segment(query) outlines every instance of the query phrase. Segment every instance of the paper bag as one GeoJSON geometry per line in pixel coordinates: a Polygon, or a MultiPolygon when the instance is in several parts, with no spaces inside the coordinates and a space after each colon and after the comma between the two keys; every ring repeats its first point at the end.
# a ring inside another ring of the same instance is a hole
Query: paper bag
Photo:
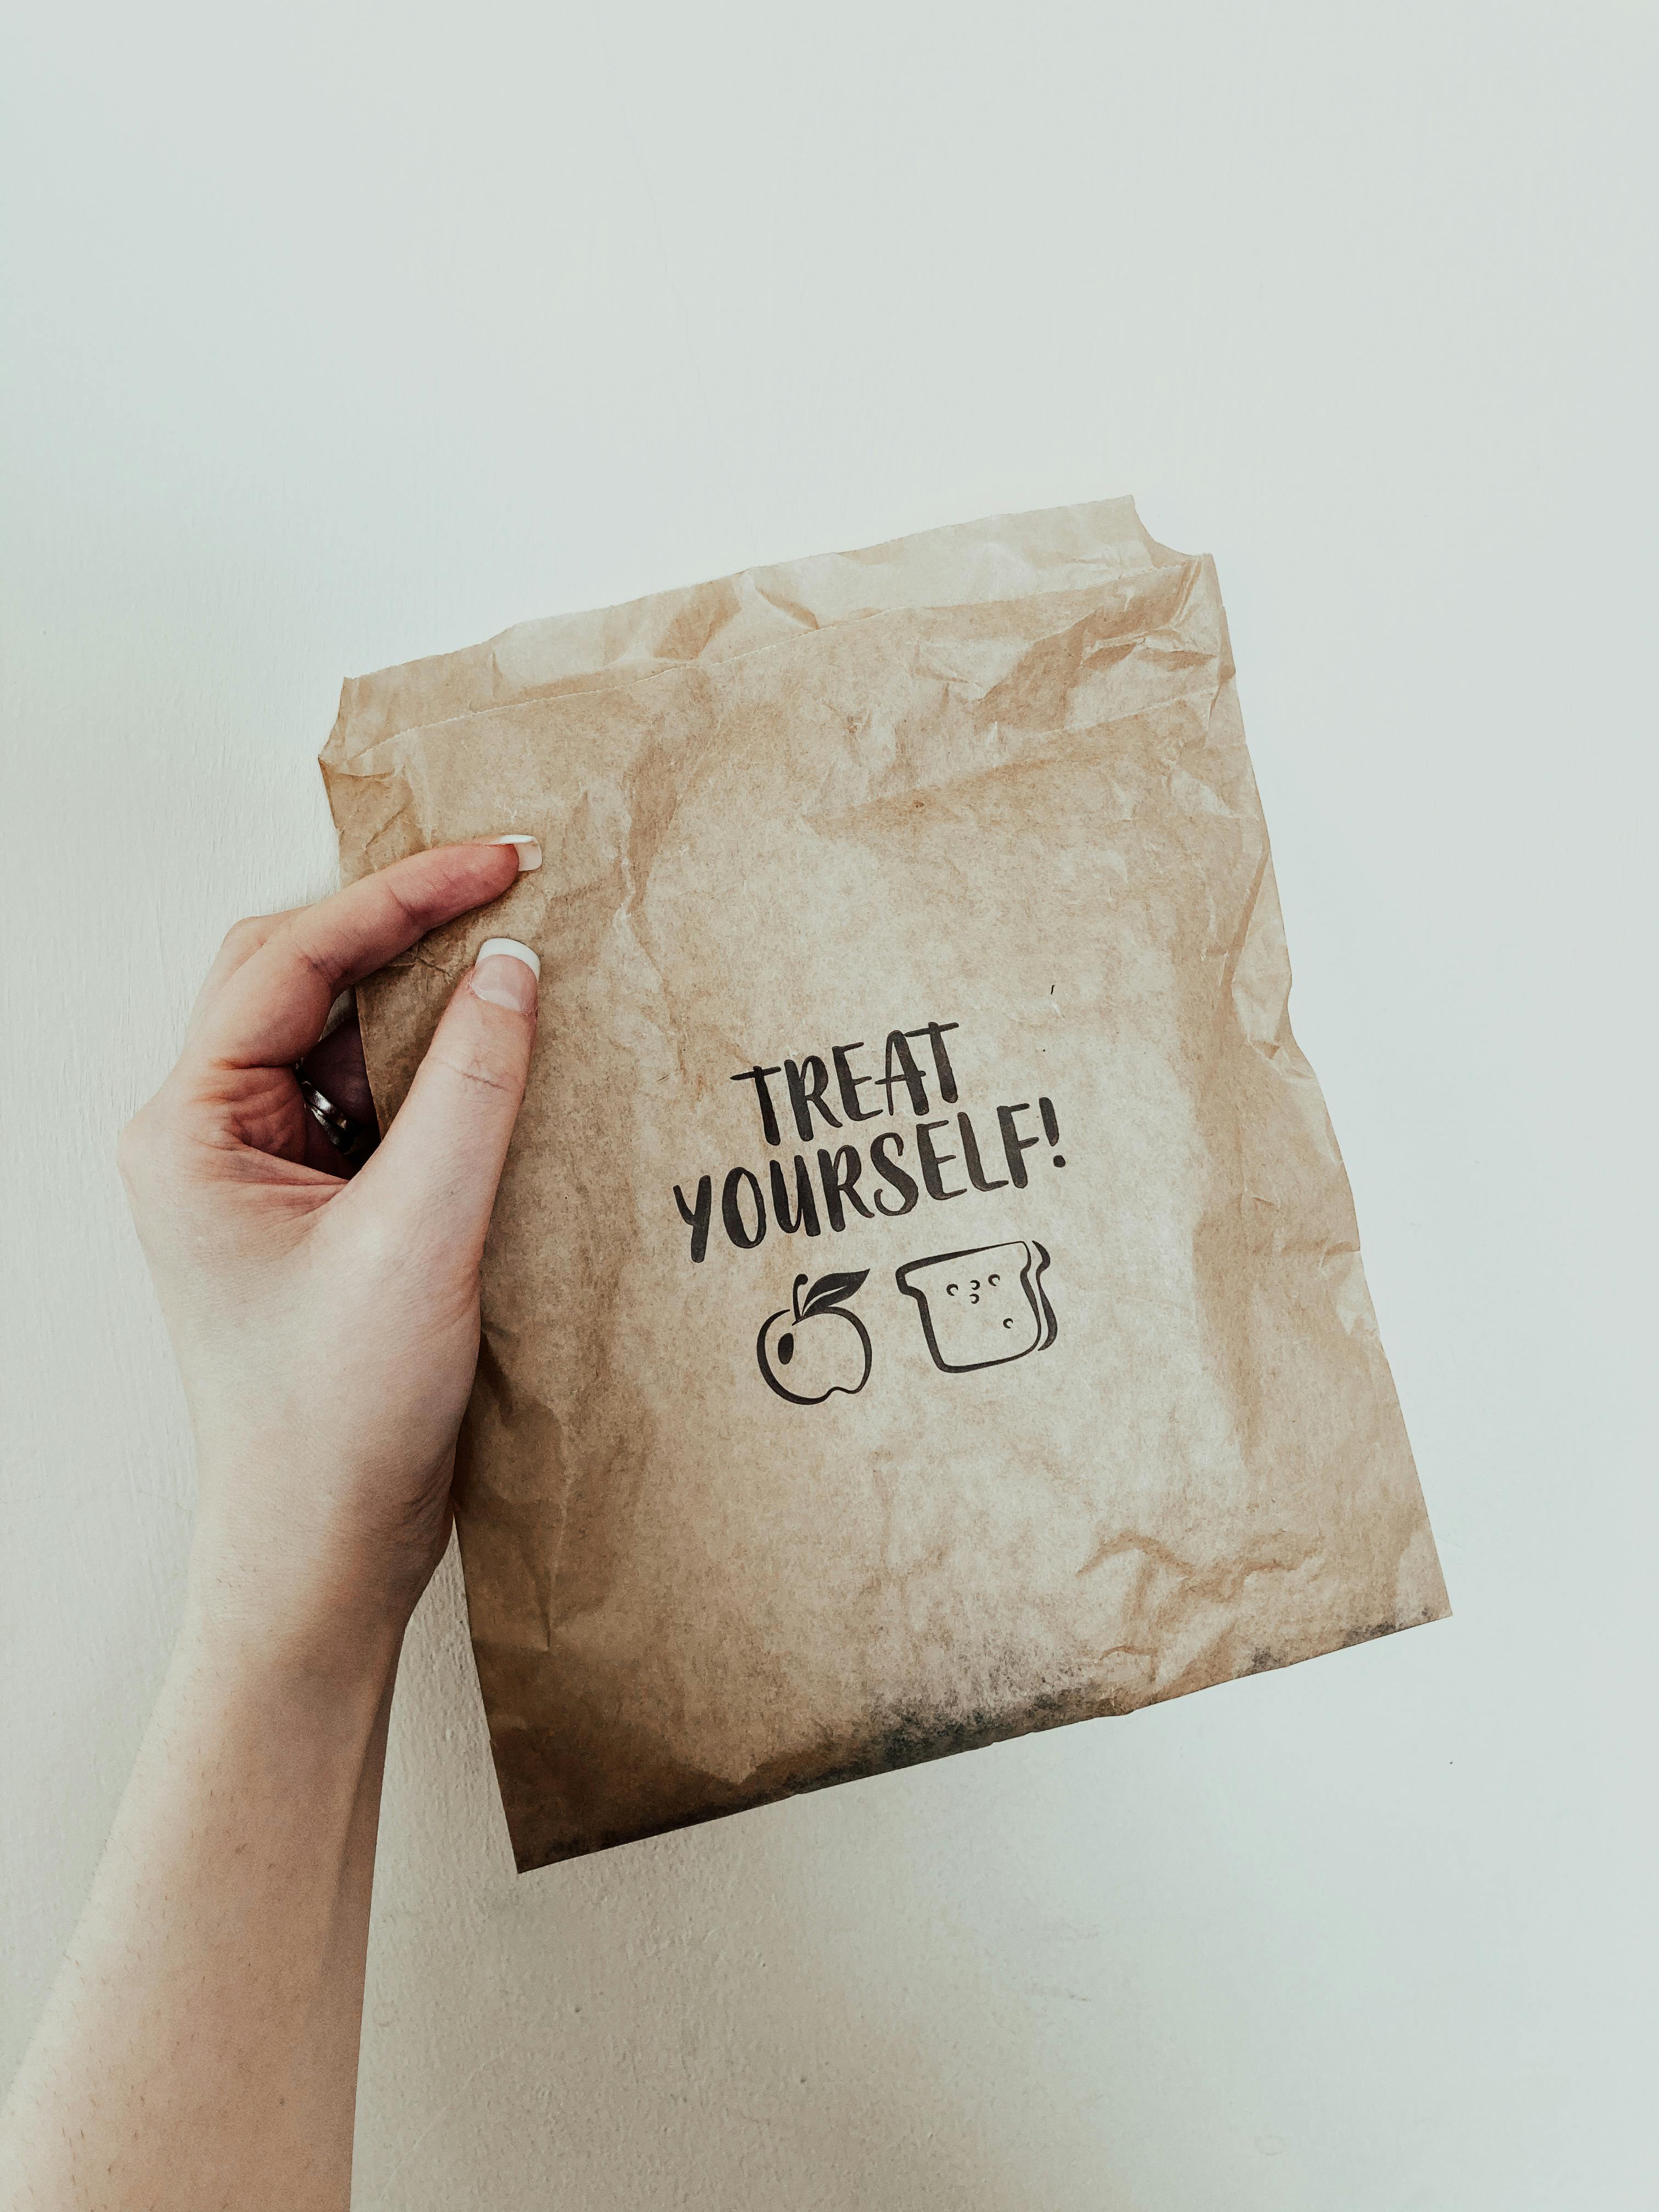
{"type": "Polygon", "coordinates": [[[979,523],[509,630],[486,645],[348,683],[323,762],[348,879],[434,843],[513,831],[539,836],[545,861],[488,912],[441,931],[359,993],[368,1068],[382,1121],[395,1113],[444,1005],[486,934],[515,934],[542,957],[541,1032],[484,1263],[483,1354],[459,1455],[455,1504],[475,1649],[514,1850],[525,1869],[1030,1730],[1133,1709],[1442,1616],[1446,1595],[1361,1267],[1349,1189],[1318,1088],[1285,1018],[1291,973],[1213,567],[1156,545],[1126,501],[979,523]]]}

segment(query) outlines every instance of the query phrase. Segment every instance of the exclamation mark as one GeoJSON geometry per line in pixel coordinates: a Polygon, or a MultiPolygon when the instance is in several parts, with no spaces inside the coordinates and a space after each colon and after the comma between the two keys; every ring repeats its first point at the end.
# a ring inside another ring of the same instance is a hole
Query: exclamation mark
{"type": "MultiPolygon", "coordinates": [[[[1059,1142],[1059,1130],[1057,1116],[1052,1101],[1045,1097],[1039,1099],[1038,1105],[1046,1139],[1054,1146],[1059,1142]]],[[[1056,1151],[1053,1156],[1053,1164],[1058,1168],[1062,1168],[1066,1164],[1064,1156],[1056,1151]]]]}

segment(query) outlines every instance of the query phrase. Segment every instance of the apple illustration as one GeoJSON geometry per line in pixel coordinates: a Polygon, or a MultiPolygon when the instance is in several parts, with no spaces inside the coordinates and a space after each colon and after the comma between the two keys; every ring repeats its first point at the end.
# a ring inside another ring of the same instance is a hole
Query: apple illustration
{"type": "Polygon", "coordinates": [[[775,1313],[763,1324],[757,1340],[757,1358],[762,1377],[775,1394],[794,1404],[817,1405],[836,1392],[856,1395],[869,1379],[872,1365],[872,1341],[863,1322],[843,1304],[866,1280],[868,1271],[827,1274],[801,1295],[809,1276],[801,1273],[793,1282],[791,1306],[775,1313]]]}

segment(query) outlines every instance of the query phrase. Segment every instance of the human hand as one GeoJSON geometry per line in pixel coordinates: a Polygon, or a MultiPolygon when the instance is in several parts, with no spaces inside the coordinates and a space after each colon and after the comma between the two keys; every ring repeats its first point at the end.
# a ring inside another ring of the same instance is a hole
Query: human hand
{"type": "MultiPolygon", "coordinates": [[[[239,923],[228,937],[199,995],[178,1066],[121,1136],[118,1161],[185,1382],[198,1448],[202,1495],[190,1577],[192,1615],[330,1668],[394,1646],[447,1542],[454,1445],[479,1352],[479,1261],[535,1038],[537,984],[533,962],[501,952],[482,958],[455,993],[404,1105],[369,1162],[350,1180],[303,1103],[293,1066],[316,1045],[336,996],[438,926],[503,893],[535,846],[458,845],[410,857],[310,908],[239,923]]],[[[319,1084],[352,1111],[349,1039],[330,1040],[333,1060],[319,1084]]]]}

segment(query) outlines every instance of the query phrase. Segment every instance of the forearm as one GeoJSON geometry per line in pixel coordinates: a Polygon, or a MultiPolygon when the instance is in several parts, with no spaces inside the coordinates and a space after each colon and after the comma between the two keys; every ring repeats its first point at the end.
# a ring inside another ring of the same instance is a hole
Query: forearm
{"type": "Polygon", "coordinates": [[[389,1633],[348,1665],[325,1668],[270,1653],[193,1613],[172,1665],[82,1920],[0,2128],[0,2178],[40,2212],[121,2206],[303,2212],[347,2204],[367,1936],[386,1725],[399,1639],[389,1633]]]}
{"type": "Polygon", "coordinates": [[[0,2203],[43,2212],[328,2212],[347,2206],[367,1936],[387,1716],[404,1622],[444,1549],[456,1435],[474,1378],[479,1347],[479,1262],[536,1036],[537,957],[531,947],[492,939],[448,1007],[383,1144],[352,1176],[313,1117],[294,1069],[317,1046],[338,994],[502,892],[540,857],[533,836],[418,853],[312,907],[240,923],[228,935],[198,1000],[179,1065],[121,1136],[120,1164],[184,1375],[198,1437],[202,1495],[187,1625],[81,1925],[0,2130],[0,2203]]]}

